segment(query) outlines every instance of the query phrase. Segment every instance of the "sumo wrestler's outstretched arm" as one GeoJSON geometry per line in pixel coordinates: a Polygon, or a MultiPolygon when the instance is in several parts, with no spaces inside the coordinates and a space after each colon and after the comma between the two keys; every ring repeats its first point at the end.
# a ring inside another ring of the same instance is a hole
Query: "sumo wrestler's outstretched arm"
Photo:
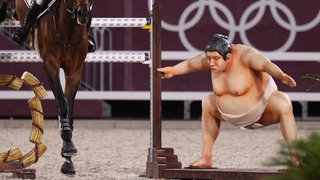
{"type": "Polygon", "coordinates": [[[202,53],[195,57],[181,62],[177,64],[174,66],[170,66],[162,68],[158,68],[157,71],[162,73],[162,79],[166,78],[170,78],[177,75],[181,75],[185,74],[199,70],[205,70],[210,69],[210,68],[207,62],[206,54],[204,53],[202,53]]]}
{"type": "Polygon", "coordinates": [[[290,76],[284,73],[283,72],[278,66],[273,63],[267,58],[263,55],[257,51],[251,48],[247,51],[248,52],[244,54],[245,58],[249,64],[250,68],[260,71],[263,71],[269,74],[274,77],[279,78],[283,83],[288,85],[291,87],[295,87],[296,85],[296,83],[294,79],[290,76]]]}

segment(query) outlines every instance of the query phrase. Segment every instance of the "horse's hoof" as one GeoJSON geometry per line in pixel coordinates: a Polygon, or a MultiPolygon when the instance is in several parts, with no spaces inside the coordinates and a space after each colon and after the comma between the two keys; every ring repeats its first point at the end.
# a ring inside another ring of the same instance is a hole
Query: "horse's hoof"
{"type": "Polygon", "coordinates": [[[61,154],[65,157],[69,157],[76,156],[77,154],[77,148],[76,150],[75,146],[72,141],[68,142],[63,141],[63,146],[61,150],[61,154]]]}
{"type": "Polygon", "coordinates": [[[69,177],[74,177],[76,173],[75,170],[74,166],[71,160],[70,163],[65,161],[63,165],[61,167],[61,173],[69,177]]]}

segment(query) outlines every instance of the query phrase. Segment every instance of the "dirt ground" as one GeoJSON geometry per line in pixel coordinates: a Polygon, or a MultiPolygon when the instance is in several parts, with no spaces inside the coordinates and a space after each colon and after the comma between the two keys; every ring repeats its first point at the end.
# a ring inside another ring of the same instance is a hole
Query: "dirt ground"
{"type": "MultiPolygon", "coordinates": [[[[150,145],[150,129],[74,129],[74,142],[78,150],[78,155],[72,158],[76,169],[76,176],[72,179],[77,180],[109,180],[116,179],[131,180],[148,179],[138,176],[146,172],[147,151],[150,145]]],[[[221,168],[268,168],[261,164],[266,161],[271,157],[275,156],[280,147],[278,142],[283,140],[281,133],[279,129],[261,129],[252,131],[235,129],[237,130],[221,130],[220,134],[213,148],[213,158],[214,166],[221,168]]],[[[38,163],[32,165],[27,168],[36,169],[37,179],[42,180],[70,179],[70,178],[65,176],[60,173],[60,168],[64,161],[60,154],[62,143],[59,133],[59,129],[52,128],[50,129],[45,129],[42,142],[48,146],[46,153],[39,159],[38,163]]],[[[201,134],[201,130],[162,130],[162,147],[173,147],[183,167],[200,158],[202,145],[201,134]]],[[[4,152],[17,147],[21,150],[22,154],[26,154],[33,148],[33,144],[29,142],[29,138],[31,130],[27,128],[2,128],[0,134],[0,152],[4,152]]],[[[311,133],[311,130],[298,130],[298,138],[302,138],[311,133]]],[[[0,174],[0,179],[6,179],[15,180],[18,178],[13,178],[11,173],[4,174],[0,174]]]]}

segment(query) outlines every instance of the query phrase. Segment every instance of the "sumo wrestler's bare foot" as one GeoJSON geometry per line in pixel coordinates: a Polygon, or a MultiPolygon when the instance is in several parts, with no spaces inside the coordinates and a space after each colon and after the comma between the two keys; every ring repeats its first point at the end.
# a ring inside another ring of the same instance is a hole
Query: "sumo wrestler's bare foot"
{"type": "Polygon", "coordinates": [[[212,158],[206,158],[206,159],[202,157],[201,158],[194,162],[189,165],[189,167],[211,167],[212,165],[212,158]]]}

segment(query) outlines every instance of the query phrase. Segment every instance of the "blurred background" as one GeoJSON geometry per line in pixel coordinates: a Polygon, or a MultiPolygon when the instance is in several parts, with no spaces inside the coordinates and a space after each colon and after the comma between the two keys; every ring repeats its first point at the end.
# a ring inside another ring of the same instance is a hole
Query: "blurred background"
{"type": "MultiPolygon", "coordinates": [[[[279,91],[309,93],[305,91],[316,81],[309,79],[304,79],[303,76],[309,73],[318,74],[320,70],[320,65],[317,61],[320,54],[320,1],[310,0],[172,0],[156,0],[153,2],[162,5],[162,66],[175,65],[181,61],[192,57],[202,52],[207,43],[212,39],[213,34],[220,33],[228,36],[230,41],[235,44],[239,43],[254,47],[276,64],[286,73],[292,76],[297,81],[297,85],[294,89],[284,85],[279,80],[275,78],[279,91]]],[[[82,80],[80,90],[87,91],[103,91],[107,93],[111,91],[146,92],[150,91],[150,79],[149,66],[138,63],[85,63],[82,74],[82,80]],[[104,83],[100,82],[102,76],[104,83]]],[[[74,115],[75,119],[139,119],[148,120],[150,116],[150,103],[147,99],[135,100],[79,100],[75,100],[74,115]]],[[[94,36],[98,47],[98,51],[150,51],[150,36],[148,31],[140,28],[105,28],[91,28],[90,34],[94,36]]],[[[93,18],[140,17],[150,18],[150,0],[94,0],[93,7],[93,18]]],[[[212,92],[212,88],[210,76],[210,71],[202,71],[167,79],[162,81],[162,92],[212,92]]],[[[164,120],[201,120],[201,98],[191,101],[187,96],[185,100],[173,100],[167,99],[162,102],[162,116],[164,120]]],[[[21,77],[24,71],[29,71],[43,83],[46,89],[50,89],[41,63],[0,63],[0,73],[21,77]]],[[[0,99],[0,119],[31,119],[31,114],[26,100],[0,99]]],[[[312,101],[304,99],[302,94],[299,101],[293,100],[294,113],[297,121],[303,120],[320,121],[319,103],[316,99],[312,101]]],[[[33,50],[26,42],[24,46],[17,45],[9,39],[16,28],[6,28],[0,27],[0,50],[22,50],[26,51],[33,50]]],[[[45,119],[54,119],[58,116],[55,113],[55,100],[41,100],[44,111],[45,119]]],[[[320,93],[320,86],[314,86],[309,92],[320,93]]],[[[24,84],[21,90],[30,90],[24,84]]],[[[1,86],[0,90],[12,90],[1,86]]],[[[8,6],[14,7],[14,2],[8,6]]]]}

